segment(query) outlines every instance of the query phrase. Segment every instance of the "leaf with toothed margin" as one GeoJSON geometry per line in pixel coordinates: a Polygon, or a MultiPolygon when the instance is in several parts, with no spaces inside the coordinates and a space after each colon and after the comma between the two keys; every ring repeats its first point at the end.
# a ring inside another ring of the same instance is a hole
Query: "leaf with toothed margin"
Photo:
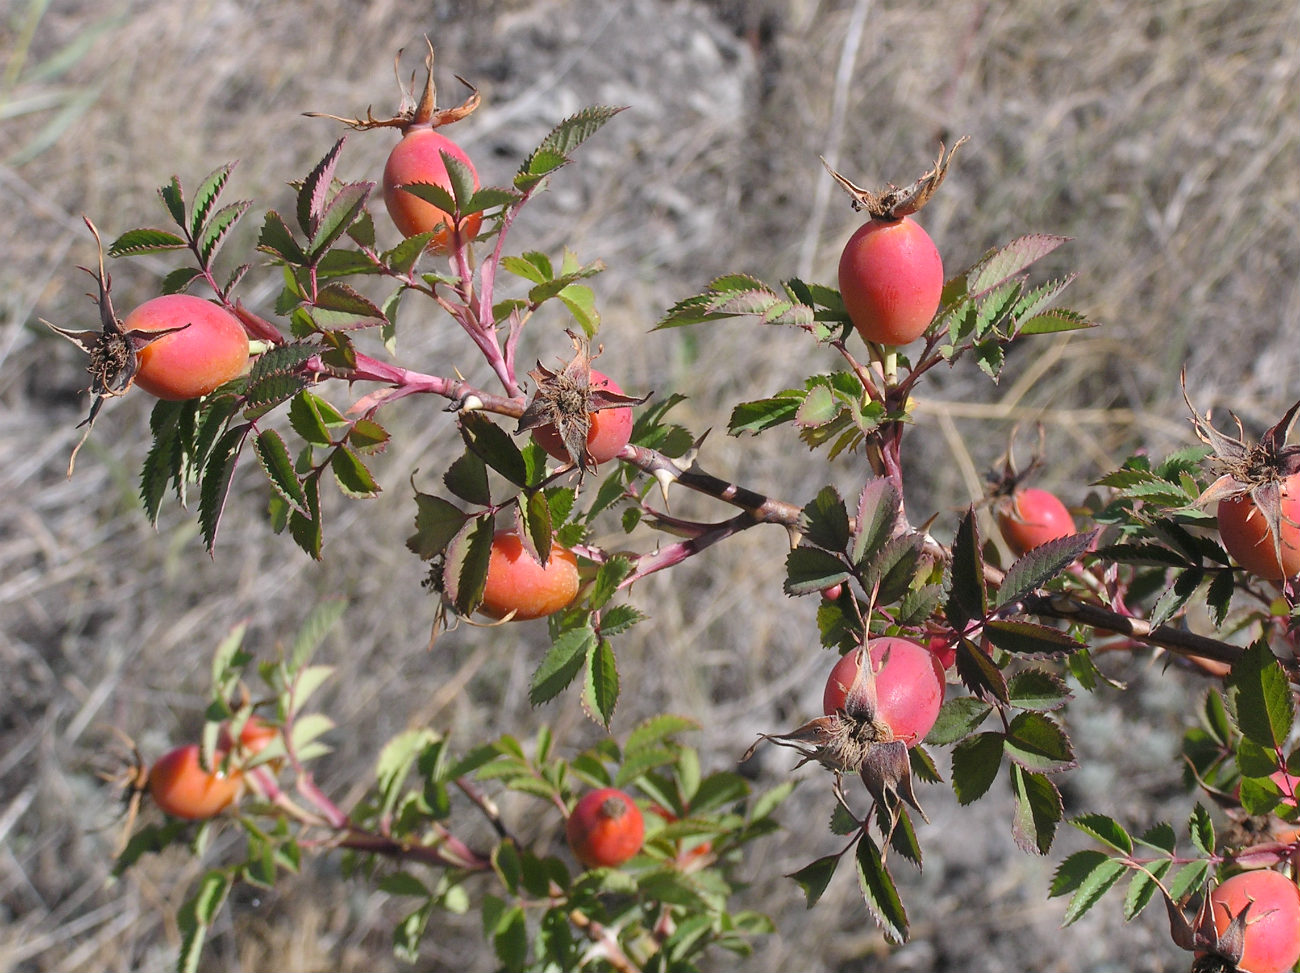
{"type": "Polygon", "coordinates": [[[239,451],[252,424],[245,424],[230,428],[217,441],[204,466],[200,495],[199,520],[204,541],[209,553],[213,552],[220,520],[237,463],[239,451]]]}
{"type": "Polygon", "coordinates": [[[971,621],[983,619],[987,609],[986,593],[983,575],[984,564],[980,549],[980,542],[974,515],[974,508],[970,508],[960,524],[952,546],[951,579],[950,591],[946,606],[946,613],[950,625],[959,631],[964,629],[971,621]]]}
{"type": "Polygon", "coordinates": [[[308,176],[304,179],[297,195],[296,206],[297,217],[301,231],[310,238],[316,233],[319,218],[324,211],[334,173],[346,136],[339,138],[308,176]]]}
{"type": "Polygon", "coordinates": [[[120,236],[108,247],[106,254],[111,257],[157,253],[173,250],[185,249],[187,245],[185,240],[167,231],[147,228],[129,230],[120,236]]]}
{"type": "Polygon", "coordinates": [[[460,614],[467,615],[473,612],[480,604],[485,586],[493,536],[493,518],[491,514],[483,514],[466,523],[447,547],[444,568],[444,594],[460,614]]]}
{"type": "Polygon", "coordinates": [[[869,834],[863,831],[859,840],[855,857],[860,887],[866,905],[881,928],[885,938],[899,944],[908,939],[908,918],[900,896],[877,847],[869,834]]]}

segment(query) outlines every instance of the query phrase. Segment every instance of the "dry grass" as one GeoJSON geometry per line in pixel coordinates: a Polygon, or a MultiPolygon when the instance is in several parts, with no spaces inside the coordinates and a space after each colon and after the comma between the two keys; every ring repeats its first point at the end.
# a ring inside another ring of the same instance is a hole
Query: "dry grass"
{"type": "MultiPolygon", "coordinates": [[[[341,724],[322,784],[345,799],[360,792],[376,744],[409,724],[448,728],[465,744],[549,719],[572,749],[597,737],[570,699],[530,713],[525,690],[542,638],[532,626],[453,633],[425,652],[430,606],[402,540],[410,528],[409,470],[431,478],[448,433],[435,404],[404,402],[389,419],[406,436],[378,470],[389,491],[366,505],[330,500],[326,563],[314,566],[264,528],[255,477],[240,480],[214,561],[205,558],[188,514],[170,509],[153,532],[134,499],[148,404],[134,397],[108,406],[72,480],[62,474],[84,407],[75,357],[35,322],[87,320],[86,278],[71,267],[94,260],[79,214],[89,213],[109,236],[158,216],[153,190],[174,172],[191,185],[217,163],[240,157],[231,190],[265,208],[286,205],[285,179],[305,173],[338,132],[299,113],[388,107],[393,49],[432,35],[448,91],[455,71],[481,84],[487,106],[457,132],[488,180],[503,180],[551,122],[586,103],[630,104],[525,220],[515,243],[555,251],[566,241],[611,268],[597,283],[606,319],[602,337],[624,387],[691,395],[681,417],[698,430],[724,423],[724,404],[825,366],[796,335],[731,326],[646,335],[658,312],[724,270],[827,279],[855,217],[826,188],[819,152],[864,182],[911,179],[945,138],[973,135],[925,222],[953,268],[1023,231],[1073,236],[1057,268],[1082,271],[1070,299],[1106,328],[1017,352],[1001,387],[959,371],[938,377],[922,407],[910,454],[914,517],[965,505],[1015,420],[1047,423],[1052,479],[1070,499],[1133,444],[1160,450],[1186,438],[1176,377],[1184,365],[1198,405],[1227,404],[1258,425],[1296,397],[1300,264],[1300,12],[1287,0],[894,3],[800,0],[340,3],[135,0],[112,8],[76,0],[17,0],[0,29],[0,454],[0,662],[8,700],[0,710],[0,970],[157,969],[171,964],[174,911],[197,867],[176,853],[148,861],[116,886],[106,882],[118,807],[98,778],[117,725],[153,755],[199,726],[210,649],[236,619],[250,620],[250,646],[269,654],[322,595],[344,592],[351,608],[324,653],[341,671],[327,706],[341,724]]],[[[782,932],[761,944],[751,969],[1155,970],[1177,961],[1155,914],[1122,929],[1115,903],[1060,932],[1061,903],[1043,900],[1050,867],[1011,848],[1007,810],[994,798],[961,813],[936,789],[924,876],[903,876],[917,936],[907,948],[886,950],[845,874],[813,913],[781,875],[831,847],[820,827],[771,843],[746,901],[774,915],[782,932]]],[[[658,619],[619,648],[626,697],[615,730],[661,707],[697,715],[712,766],[731,764],[759,730],[780,726],[813,706],[825,659],[813,648],[812,606],[780,595],[782,532],[752,532],[638,591],[658,619]]],[[[266,896],[241,895],[211,940],[207,969],[391,969],[387,938],[396,907],[323,863],[266,896]]],[[[1136,824],[1184,811],[1167,767],[1177,725],[1198,687],[1116,661],[1134,693],[1081,707],[1075,742],[1097,762],[1066,783],[1070,806],[1128,814],[1136,824]]],[[[794,501],[809,498],[823,479],[780,434],[739,442],[712,435],[703,464],[794,501]]],[[[441,320],[403,319],[402,352],[438,371],[475,366],[441,320]]],[[[426,968],[486,969],[474,921],[456,921],[428,938],[426,968]]],[[[377,173],[387,138],[352,136],[343,167],[352,178],[377,173]]],[[[165,263],[115,267],[121,306],[146,296],[165,263]]],[[[826,782],[810,772],[789,821],[823,821],[831,808],[826,782]]],[[[553,320],[529,352],[549,356],[564,349],[553,320]]],[[[265,305],[276,284],[269,277],[245,296],[265,305]]],[[[762,764],[768,782],[788,771],[779,754],[762,764]]],[[[845,467],[830,475],[847,486],[860,474],[845,467]]]]}

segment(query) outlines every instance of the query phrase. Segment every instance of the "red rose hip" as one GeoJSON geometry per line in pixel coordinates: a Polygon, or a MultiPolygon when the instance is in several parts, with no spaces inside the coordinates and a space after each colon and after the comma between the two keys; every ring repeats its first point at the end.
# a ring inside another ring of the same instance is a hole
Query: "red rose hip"
{"type": "Polygon", "coordinates": [[[633,857],[641,848],[644,837],[644,821],[641,811],[627,794],[615,788],[601,788],[587,793],[576,803],[566,823],[566,835],[569,845],[580,862],[587,867],[617,867],[633,857]]]}
{"type": "Polygon", "coordinates": [[[908,216],[896,221],[872,220],[860,227],[849,240],[842,251],[838,272],[839,286],[846,310],[854,326],[865,340],[886,345],[906,345],[924,333],[938,309],[943,287],[943,267],[939,252],[925,230],[908,216]]]}

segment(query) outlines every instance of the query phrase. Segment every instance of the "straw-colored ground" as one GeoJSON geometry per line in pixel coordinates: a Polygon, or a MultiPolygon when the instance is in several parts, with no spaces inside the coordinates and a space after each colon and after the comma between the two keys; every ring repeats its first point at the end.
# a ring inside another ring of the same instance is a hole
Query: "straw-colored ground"
{"type": "MultiPolygon", "coordinates": [[[[269,655],[325,594],[345,593],[351,607],[322,652],[340,676],[320,700],[340,723],[321,783],[345,804],[363,790],[376,744],[411,724],[445,728],[466,743],[551,720],[569,749],[598,738],[571,697],[532,713],[525,692],[543,637],[532,625],[455,632],[425,651],[432,608],[404,542],[413,515],[407,477],[433,478],[450,430],[436,403],[407,400],[388,417],[402,438],[377,467],[387,492],[367,504],[329,497],[326,561],[314,565],[265,526],[257,477],[239,478],[214,561],[205,556],[190,514],[169,507],[155,532],[139,512],[134,483],[145,448],[148,402],[136,395],[107,406],[71,480],[63,474],[83,411],[81,362],[36,319],[90,326],[87,213],[109,236],[162,217],[154,189],[175,173],[190,186],[218,163],[240,158],[230,192],[257,202],[239,243],[248,244],[262,209],[290,205],[285,181],[305,174],[339,132],[300,113],[391,107],[393,51],[432,37],[449,97],[458,73],[480,85],[486,106],[457,132],[487,181],[503,181],[551,123],[587,103],[628,104],[518,226],[517,245],[603,259],[604,362],[628,390],[690,395],[679,417],[698,431],[723,427],[729,404],[825,366],[796,335],[732,325],[648,335],[657,314],[722,271],[829,281],[854,216],[828,183],[819,153],[864,184],[914,178],[945,140],[972,135],[924,222],[954,269],[1023,231],[1073,236],[1054,268],[1081,272],[1069,299],[1105,327],[1070,339],[1033,341],[1015,354],[998,388],[961,366],[929,387],[911,441],[909,510],[949,531],[1015,422],[1044,421],[1051,460],[1044,477],[1071,501],[1133,444],[1159,451],[1188,438],[1177,381],[1184,365],[1196,404],[1230,406],[1257,427],[1300,394],[1300,8],[1287,0],[1093,0],[1089,3],[631,0],[403,2],[13,0],[0,15],[0,665],[0,970],[161,969],[178,945],[172,914],[200,867],[179,852],[148,860],[117,885],[106,881],[118,824],[115,794],[95,774],[112,762],[116,726],[153,756],[199,727],[210,650],[236,620],[250,620],[250,647],[269,655]]],[[[926,873],[899,872],[915,928],[910,946],[886,949],[846,873],[811,913],[786,873],[836,846],[821,826],[833,804],[826,778],[807,769],[785,835],[765,846],[745,903],[773,915],[781,934],[759,943],[748,970],[1157,970],[1182,966],[1156,909],[1124,928],[1116,900],[1062,932],[1062,903],[1045,899],[1052,864],[1017,853],[1000,796],[960,811],[942,788],[927,793],[926,873]]],[[[827,659],[816,646],[810,599],[795,603],[780,592],[784,532],[754,531],[640,587],[636,598],[656,615],[618,650],[625,693],[615,732],[662,708],[698,716],[709,766],[731,765],[760,730],[786,726],[815,708],[827,659]]],[[[268,894],[238,893],[207,948],[204,969],[396,969],[387,942],[398,907],[324,858],[268,894]]],[[[1071,726],[1086,766],[1063,784],[1071,810],[1105,810],[1137,825],[1187,813],[1172,755],[1179,725],[1201,689],[1144,658],[1106,660],[1131,689],[1084,705],[1071,726]]],[[[707,468],[800,503],[825,482],[854,483],[853,460],[826,474],[780,433],[740,442],[714,432],[701,459],[707,468]]],[[[483,374],[446,319],[402,319],[401,353],[430,371],[483,374]]],[[[424,969],[489,969],[474,916],[440,923],[426,941],[424,969]]],[[[143,299],[171,264],[155,259],[113,265],[119,308],[143,299]]],[[[351,136],[342,174],[375,178],[392,136],[351,136]]],[[[560,354],[558,319],[538,324],[528,355],[560,354]]],[[[278,284],[255,270],[244,300],[266,307],[278,284]]],[[[781,780],[791,762],[780,752],[763,759],[763,782],[781,780]]]]}

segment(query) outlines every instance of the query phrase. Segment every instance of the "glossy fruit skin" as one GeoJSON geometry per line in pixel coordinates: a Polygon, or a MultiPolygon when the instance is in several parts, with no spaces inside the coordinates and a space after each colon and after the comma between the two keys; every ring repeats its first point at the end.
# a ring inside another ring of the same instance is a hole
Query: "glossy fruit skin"
{"type": "Polygon", "coordinates": [[[1279,580],[1300,575],[1300,528],[1295,525],[1300,522],[1300,472],[1283,479],[1281,491],[1282,522],[1281,527],[1282,559],[1279,564],[1272,536],[1262,515],[1248,494],[1219,501],[1217,509],[1218,525],[1221,539],[1228,552],[1247,572],[1262,579],[1279,580]]]}
{"type": "Polygon", "coordinates": [[[935,245],[923,228],[909,217],[896,221],[869,220],[852,235],[842,251],[838,272],[839,286],[847,312],[855,327],[865,340],[888,345],[906,345],[923,334],[939,307],[943,285],[942,259],[935,245]]]}
{"type": "Polygon", "coordinates": [[[554,543],[547,564],[541,566],[526,550],[519,535],[511,530],[501,530],[495,534],[492,542],[486,582],[479,610],[490,617],[501,619],[513,612],[514,620],[529,620],[547,616],[569,605],[577,595],[580,581],[575,554],[554,543]]]}
{"type": "Polygon", "coordinates": [[[1247,916],[1243,954],[1236,967],[1243,973],[1283,973],[1292,969],[1300,958],[1300,888],[1290,879],[1276,871],[1262,870],[1240,873],[1229,878],[1215,888],[1210,896],[1215,926],[1221,935],[1227,929],[1232,917],[1237,915],[1251,902],[1250,910],[1247,916]]]}
{"type": "Polygon", "coordinates": [[[1077,529],[1072,516],[1062,501],[1053,494],[1045,490],[1029,487],[1015,490],[1012,496],[1001,499],[996,509],[996,518],[1002,536],[1015,555],[1019,556],[1049,541],[1075,534],[1077,529]]]}
{"type": "MultiPolygon", "coordinates": [[[[431,252],[440,253],[447,252],[451,245],[451,214],[403,190],[402,186],[417,183],[432,184],[453,191],[442,152],[467,165],[473,174],[473,187],[478,190],[480,184],[478,175],[467,154],[452,140],[434,129],[418,128],[407,133],[388,156],[383,175],[383,195],[388,212],[401,233],[407,237],[433,230],[440,223],[445,224],[435,234],[428,247],[431,252]]],[[[474,239],[481,226],[481,214],[473,213],[463,220],[460,233],[462,240],[474,239]]]]}
{"type": "Polygon", "coordinates": [[[180,401],[198,398],[239,375],[246,366],[249,355],[248,336],[238,319],[215,303],[190,295],[174,294],[154,298],[135,308],[122,322],[123,331],[155,332],[189,324],[184,329],[152,341],[138,352],[134,385],[160,399],[180,401]]]}
{"type": "MultiPolygon", "coordinates": [[[[600,410],[589,414],[590,425],[587,437],[587,448],[590,459],[598,465],[615,457],[630,440],[634,421],[632,407],[621,407],[600,410]]],[[[569,456],[563,445],[559,432],[554,426],[549,424],[535,428],[532,432],[534,440],[550,455],[558,459],[567,461],[569,456]]],[[[590,383],[592,387],[607,389],[615,394],[623,394],[622,388],[605,374],[595,369],[590,370],[590,383]]]]}
{"type": "MultiPolygon", "coordinates": [[[[148,786],[151,797],[160,809],[171,816],[188,820],[203,820],[213,817],[234,802],[240,791],[242,784],[242,774],[236,770],[226,774],[204,770],[200,760],[200,747],[195,743],[174,748],[155,762],[149,772],[148,786]]],[[[217,753],[213,763],[220,762],[222,755],[217,753]]]]}
{"type": "Polygon", "coordinates": [[[630,859],[641,849],[644,837],[644,820],[641,811],[627,794],[615,788],[602,788],[586,793],[575,805],[566,823],[566,836],[576,858],[588,868],[618,866],[630,859]]]}
{"type": "MultiPolygon", "coordinates": [[[[867,642],[876,682],[877,703],[876,718],[892,727],[894,737],[910,747],[920,742],[934,725],[944,698],[945,680],[941,663],[929,649],[903,638],[883,637],[867,642]]],[[[841,657],[830,672],[823,696],[823,713],[830,716],[843,709],[858,672],[860,653],[854,650],[841,657]]]]}

